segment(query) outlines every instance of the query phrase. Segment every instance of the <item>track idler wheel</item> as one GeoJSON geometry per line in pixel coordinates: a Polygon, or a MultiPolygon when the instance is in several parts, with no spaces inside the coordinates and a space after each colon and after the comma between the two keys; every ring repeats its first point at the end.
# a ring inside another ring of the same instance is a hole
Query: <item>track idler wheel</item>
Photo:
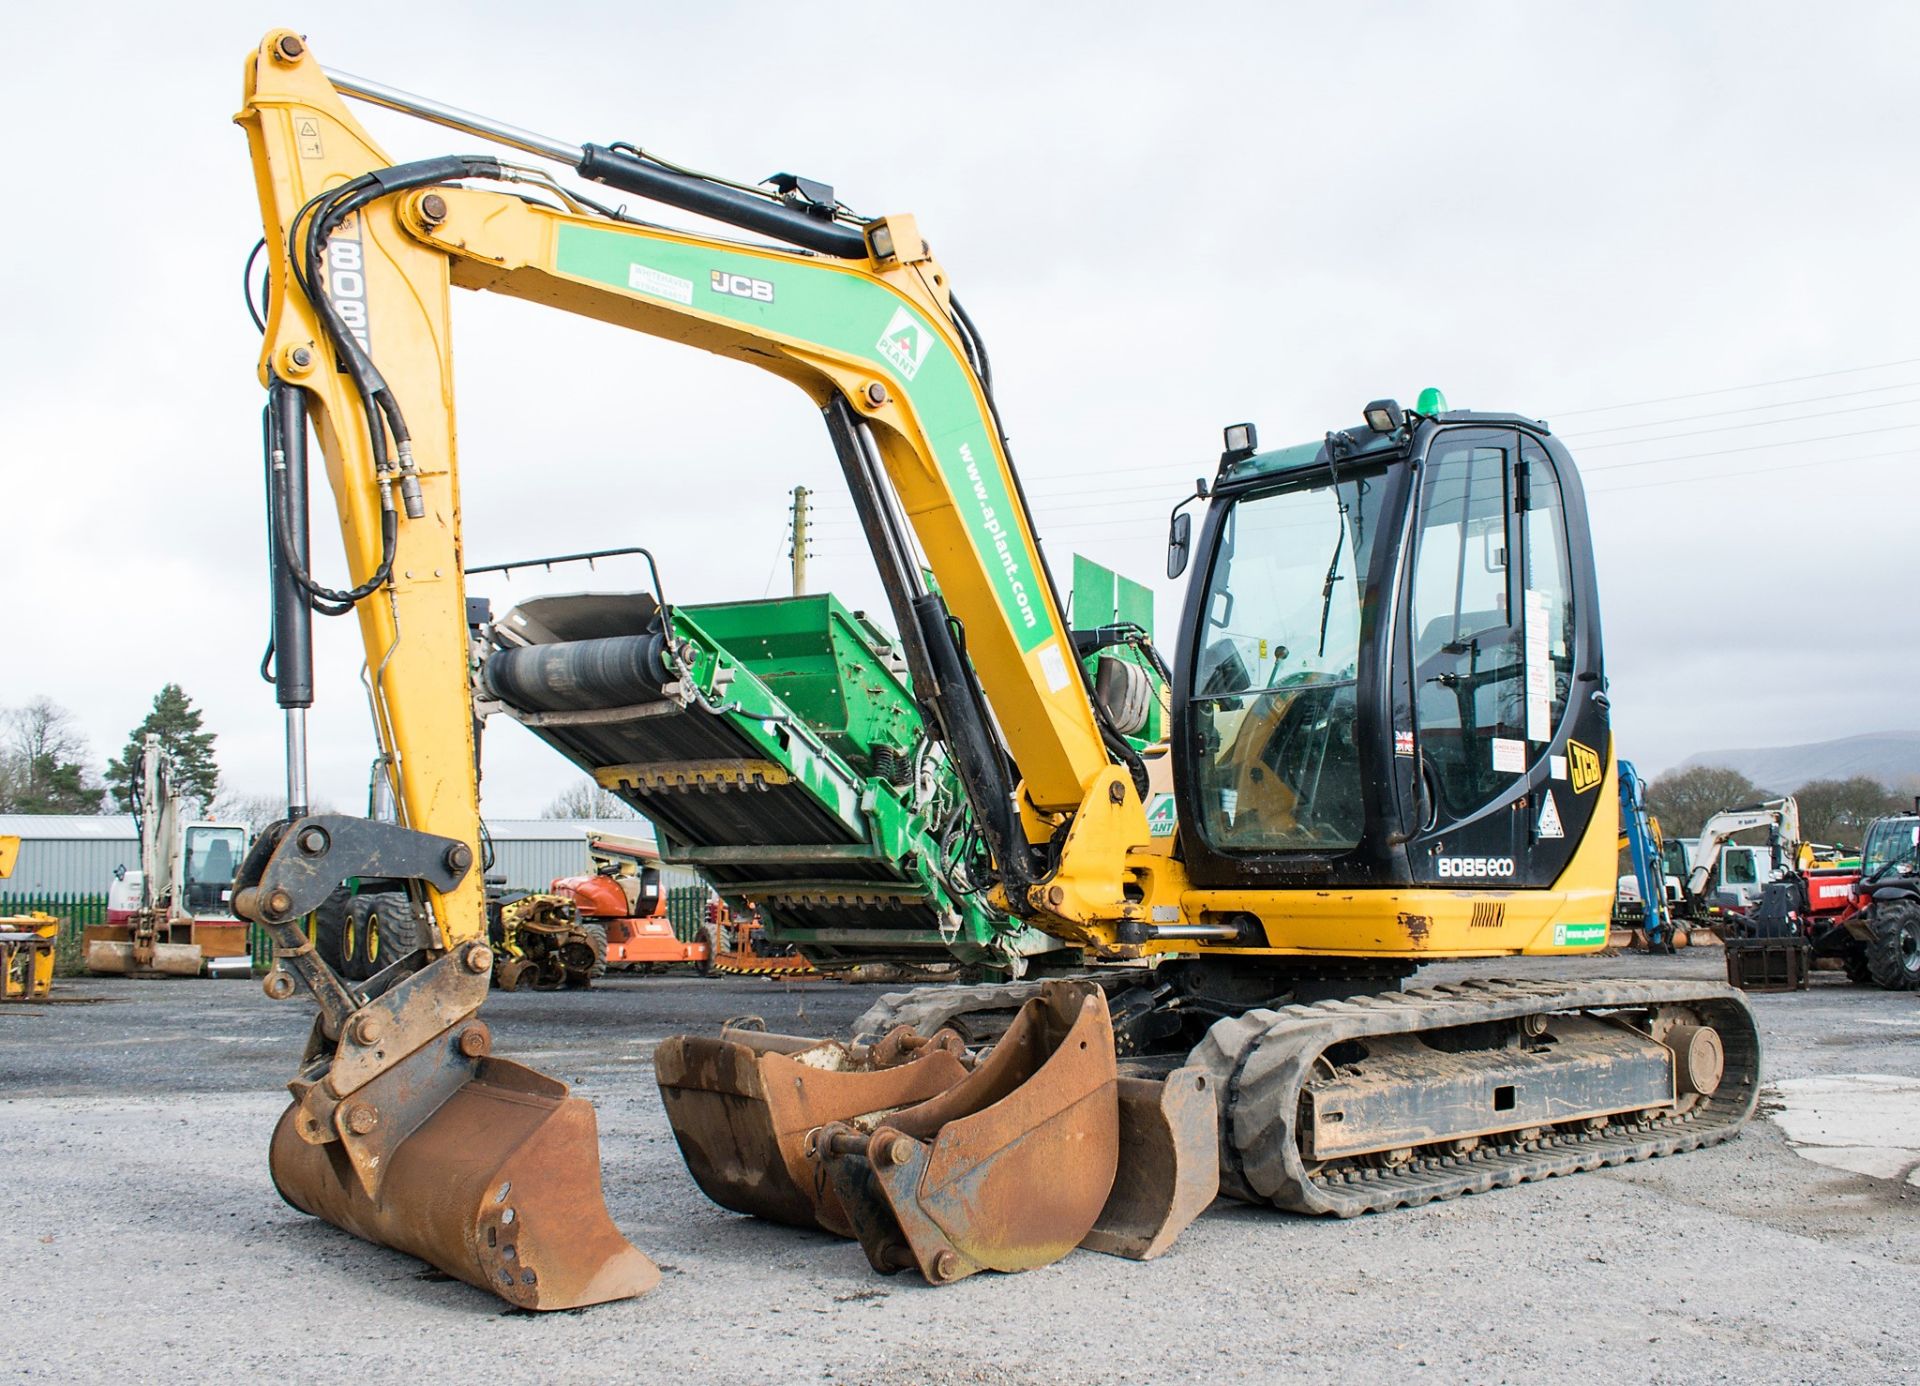
{"type": "Polygon", "coordinates": [[[862,1128],[881,1116],[925,1101],[965,1079],[964,1047],[950,1030],[924,1041],[903,1026],[870,1048],[727,1028],[718,1039],[677,1035],[656,1050],[655,1069],[668,1119],[687,1165],[704,1194],[724,1208],[796,1226],[820,1228],[849,1238],[854,1232],[836,1196],[807,1159],[808,1135],[831,1122],[862,1128]]]}
{"type": "Polygon", "coordinates": [[[1050,1265],[1087,1239],[1110,1199],[1119,1157],[1119,1110],[1114,1042],[1105,994],[1099,987],[1055,981],[1026,1003],[994,1049],[970,1074],[937,1097],[882,1118],[869,1133],[847,1123],[830,1123],[813,1138],[812,1149],[876,1271],[917,1269],[930,1284],[945,1284],[982,1270],[1017,1271],[1050,1265]]]}

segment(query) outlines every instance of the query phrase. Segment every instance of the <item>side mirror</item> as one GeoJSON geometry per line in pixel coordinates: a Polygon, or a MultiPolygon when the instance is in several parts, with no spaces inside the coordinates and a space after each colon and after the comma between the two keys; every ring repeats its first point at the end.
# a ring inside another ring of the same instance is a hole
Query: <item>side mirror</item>
{"type": "Polygon", "coordinates": [[[1166,573],[1169,579],[1178,578],[1185,570],[1189,561],[1191,549],[1191,515],[1184,511],[1174,516],[1171,523],[1168,545],[1166,573]]]}

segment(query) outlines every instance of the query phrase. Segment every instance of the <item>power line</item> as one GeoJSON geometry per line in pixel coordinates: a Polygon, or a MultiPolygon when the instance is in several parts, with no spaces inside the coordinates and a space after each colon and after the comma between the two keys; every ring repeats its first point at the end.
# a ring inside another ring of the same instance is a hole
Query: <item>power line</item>
{"type": "MultiPolygon", "coordinates": [[[[1593,496],[1718,480],[1739,479],[1808,469],[1898,458],[1920,458],[1920,453],[1910,449],[1896,449],[1882,452],[1783,464],[1771,467],[1755,468],[1692,476],[1666,477],[1655,480],[1588,489],[1587,494],[1593,496]]],[[[1050,527],[1054,533],[1079,530],[1136,527],[1144,536],[1148,531],[1149,517],[1123,518],[1064,524],[1050,527]]]]}
{"type": "Polygon", "coordinates": [[[1590,437],[1600,434],[1695,421],[1763,410],[1849,398],[1892,390],[1920,386],[1920,381],[1904,381],[1863,389],[1734,408],[1598,428],[1563,436],[1568,440],[1590,437]]]}
{"type": "Polygon", "coordinates": [[[1727,455],[1828,441],[1848,439],[1916,428],[1919,424],[1904,424],[1838,434],[1768,443],[1657,458],[1607,464],[1579,469],[1590,473],[1658,465],[1672,462],[1727,455]]]}
{"type": "MultiPolygon", "coordinates": [[[[1137,506],[1158,511],[1178,498],[1173,489],[1188,484],[1173,471],[1206,473],[1211,463],[1162,463],[1133,467],[1035,475],[1028,484],[1036,509],[1072,513],[1137,506]],[[1048,488],[1055,483],[1083,478],[1151,473],[1162,473],[1167,480],[1119,486],[1048,488]]],[[[1555,413],[1557,417],[1572,417],[1836,377],[1919,363],[1919,357],[1628,402],[1555,413]]],[[[1872,429],[1583,467],[1584,474],[1647,467],[1907,430],[1920,425],[1904,424],[1872,429]]],[[[1920,403],[1920,399],[1908,399],[1698,430],[1582,445],[1581,452],[1768,427],[1920,403]]],[[[1651,427],[1858,396],[1914,386],[1917,382],[1903,382],[1866,389],[1608,427],[1568,436],[1569,441],[1595,434],[1651,427]]],[[[1043,528],[1053,531],[1145,526],[1159,516],[1145,515],[1045,523],[1043,528]]],[[[1666,479],[1661,485],[1793,469],[1821,464],[1801,463],[1736,473],[1666,479]]],[[[846,538],[858,522],[852,518],[814,520],[815,529],[832,532],[826,537],[846,538]]],[[[1593,494],[1605,494],[1611,490],[1643,489],[1654,482],[1601,489],[1593,494]]],[[[840,502],[813,507],[816,514],[841,510],[840,502]]]]}
{"type": "Polygon", "coordinates": [[[1693,399],[1847,375],[1920,363],[1920,358],[1905,358],[1899,360],[1760,382],[1755,382],[1604,406],[1597,406],[1574,410],[1549,411],[1548,417],[1570,417],[1693,399]]]}
{"type": "Polygon", "coordinates": [[[1740,424],[1719,425],[1711,428],[1640,438],[1580,445],[1582,452],[1667,441],[1727,432],[1768,427],[1784,424],[1910,405],[1920,404],[1920,399],[1906,399],[1873,404],[1740,424]]]}
{"type": "Polygon", "coordinates": [[[1786,464],[1777,466],[1695,476],[1664,478],[1654,481],[1599,488],[1587,493],[1595,496],[1666,486],[1690,484],[1703,481],[1742,478],[1823,466],[1852,465],[1859,462],[1896,458],[1912,458],[1920,455],[1910,450],[1903,449],[1879,453],[1786,464]]]}

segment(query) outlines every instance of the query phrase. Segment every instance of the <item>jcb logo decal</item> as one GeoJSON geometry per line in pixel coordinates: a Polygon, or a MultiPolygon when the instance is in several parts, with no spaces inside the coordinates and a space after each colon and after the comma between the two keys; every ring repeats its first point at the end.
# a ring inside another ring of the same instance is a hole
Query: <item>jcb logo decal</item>
{"type": "Polygon", "coordinates": [[[1604,773],[1601,759],[1596,751],[1580,742],[1569,740],[1568,745],[1568,765],[1570,782],[1575,793],[1582,794],[1594,788],[1601,783],[1604,773]]]}
{"type": "Polygon", "coordinates": [[[774,285],[767,281],[713,269],[710,273],[710,285],[714,292],[753,300],[764,303],[772,303],[774,299],[774,285]]]}

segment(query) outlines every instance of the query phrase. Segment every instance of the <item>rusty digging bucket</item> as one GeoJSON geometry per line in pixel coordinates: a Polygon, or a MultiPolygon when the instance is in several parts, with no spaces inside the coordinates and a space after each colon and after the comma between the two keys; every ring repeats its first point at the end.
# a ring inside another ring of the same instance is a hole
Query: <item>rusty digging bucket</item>
{"type": "Polygon", "coordinates": [[[93,940],[85,956],[85,967],[90,974],[103,975],[199,977],[205,960],[198,944],[156,943],[144,947],[133,942],[109,940],[93,940]]]}
{"type": "Polygon", "coordinates": [[[795,1226],[815,1227],[849,1238],[854,1231],[838,1201],[808,1157],[810,1135],[831,1122],[866,1131],[880,1118],[952,1088],[967,1076],[964,1046],[951,1030],[924,1041],[903,1025],[871,1047],[727,1028],[718,1039],[684,1036],[669,1038],[656,1049],[655,1069],[667,1115],[683,1156],[703,1193],[724,1208],[795,1226]]]}
{"type": "Polygon", "coordinates": [[[902,1025],[872,1048],[728,1029],[717,1039],[675,1036],[656,1051],[656,1070],[667,1114],[684,1157],[703,1193],[730,1210],[859,1239],[883,1274],[913,1267],[937,1285],[983,1270],[1015,1271],[1050,1264],[1078,1245],[1135,1260],[1156,1257],[1214,1200],[1219,1182],[1215,1099],[1203,1070],[1183,1067],[1162,1079],[1119,1077],[1105,992],[1096,987],[1058,981],[1028,1001],[997,1045],[976,1065],[950,1030],[924,1039],[902,1025]]]}
{"type": "Polygon", "coordinates": [[[348,1034],[336,1053],[319,1056],[293,1085],[296,1100],[280,1118],[270,1146],[270,1168],[276,1187],[291,1206],[371,1242],[419,1257],[448,1274],[528,1310],[575,1308],[642,1294],[657,1286],[661,1273],[616,1228],[603,1201],[596,1118],[589,1102],[570,1096],[566,1085],[518,1063],[491,1057],[486,1025],[457,1015],[449,1026],[419,994],[397,1008],[388,1028],[348,1034]],[[426,1041],[395,1064],[380,1049],[404,1045],[411,1029],[426,1041]]]}
{"type": "Polygon", "coordinates": [[[1216,1102],[1206,1070],[1196,1066],[1177,1069],[1162,1080],[1122,1076],[1117,1081],[1120,1156],[1112,1189],[1099,1217],[1080,1245],[1088,1249],[1136,1260],[1154,1259],[1168,1249],[1181,1232],[1217,1198],[1219,1183],[1219,1140],[1216,1102]]]}
{"type": "Polygon", "coordinates": [[[1090,1233],[1111,1195],[1120,1153],[1115,1047],[1104,991],[1083,984],[1051,983],[1026,1003],[992,1051],[964,1079],[933,1099],[885,1117],[869,1134],[843,1123],[831,1123],[815,1136],[811,1150],[852,1223],[872,1266],[883,1273],[916,1268],[930,1284],[947,1284],[981,1270],[1016,1271],[1047,1265],[1066,1255],[1090,1233]]]}

